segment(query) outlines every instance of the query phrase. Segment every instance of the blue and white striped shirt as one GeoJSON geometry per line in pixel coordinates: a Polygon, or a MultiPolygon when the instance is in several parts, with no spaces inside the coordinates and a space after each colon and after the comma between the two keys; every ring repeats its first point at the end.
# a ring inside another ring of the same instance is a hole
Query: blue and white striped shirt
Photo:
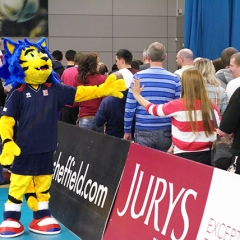
{"type": "MultiPolygon", "coordinates": [[[[139,77],[140,79],[141,86],[144,85],[144,89],[141,93],[142,96],[149,101],[154,104],[163,104],[172,100],[179,98],[181,93],[181,84],[179,79],[177,76],[163,68],[152,67],[145,70],[136,73],[133,77],[133,79],[139,77]]],[[[136,114],[136,123],[135,128],[139,130],[155,130],[171,128],[171,118],[159,117],[150,115],[135,99],[132,93],[132,90],[130,86],[125,107],[124,124],[124,129],[125,133],[130,133],[133,119],[135,112],[136,114]]]]}

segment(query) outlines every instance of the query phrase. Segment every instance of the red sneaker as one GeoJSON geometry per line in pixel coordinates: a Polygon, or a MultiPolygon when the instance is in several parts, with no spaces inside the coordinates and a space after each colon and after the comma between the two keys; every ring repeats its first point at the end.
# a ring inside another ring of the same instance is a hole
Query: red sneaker
{"type": "Polygon", "coordinates": [[[3,221],[0,226],[0,237],[5,238],[16,237],[23,234],[24,232],[24,228],[22,224],[18,221],[10,218],[3,221]]]}
{"type": "Polygon", "coordinates": [[[56,234],[60,233],[61,232],[61,228],[57,221],[54,218],[50,217],[47,216],[40,219],[33,219],[29,226],[29,230],[36,233],[49,235],[56,234]]]}

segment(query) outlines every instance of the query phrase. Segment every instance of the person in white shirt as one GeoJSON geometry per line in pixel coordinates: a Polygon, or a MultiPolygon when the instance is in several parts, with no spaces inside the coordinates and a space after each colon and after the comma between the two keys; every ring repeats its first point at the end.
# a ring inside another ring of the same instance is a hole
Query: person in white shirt
{"type": "Polygon", "coordinates": [[[179,69],[174,72],[175,76],[176,75],[181,79],[183,71],[185,71],[185,70],[193,67],[193,53],[190,49],[184,48],[179,51],[176,56],[176,62],[179,69]]]}
{"type": "Polygon", "coordinates": [[[133,76],[136,72],[140,71],[131,67],[131,63],[133,59],[133,56],[131,52],[127,49],[119,49],[116,54],[116,64],[118,69],[120,69],[117,72],[121,73],[128,89],[130,86],[133,79],[133,76]]]}
{"type": "Polygon", "coordinates": [[[226,90],[229,99],[230,99],[232,95],[239,86],[240,88],[240,52],[239,52],[232,55],[230,61],[230,67],[229,69],[232,74],[234,78],[234,79],[230,81],[227,85],[226,90]]]}

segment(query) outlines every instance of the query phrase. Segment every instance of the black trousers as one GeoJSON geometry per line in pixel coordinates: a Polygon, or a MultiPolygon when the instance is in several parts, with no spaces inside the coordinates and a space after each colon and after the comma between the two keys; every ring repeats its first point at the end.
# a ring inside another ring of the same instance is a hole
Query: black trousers
{"type": "Polygon", "coordinates": [[[192,152],[188,152],[176,154],[174,155],[178,156],[197,162],[207,165],[211,166],[211,152],[210,150],[208,151],[192,152]]]}
{"type": "Polygon", "coordinates": [[[71,107],[73,108],[65,106],[62,108],[61,115],[61,121],[71,124],[76,125],[76,123],[78,116],[79,111],[79,107],[71,107]]]}

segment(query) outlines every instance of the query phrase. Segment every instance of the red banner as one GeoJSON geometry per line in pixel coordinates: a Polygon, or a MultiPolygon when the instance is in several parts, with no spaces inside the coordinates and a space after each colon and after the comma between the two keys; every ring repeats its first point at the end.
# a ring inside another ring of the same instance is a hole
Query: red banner
{"type": "Polygon", "coordinates": [[[123,175],[118,193],[103,240],[142,239],[165,240],[174,239],[196,239],[206,203],[213,173],[213,168],[152,149],[143,147],[136,144],[131,144],[123,175]]]}

